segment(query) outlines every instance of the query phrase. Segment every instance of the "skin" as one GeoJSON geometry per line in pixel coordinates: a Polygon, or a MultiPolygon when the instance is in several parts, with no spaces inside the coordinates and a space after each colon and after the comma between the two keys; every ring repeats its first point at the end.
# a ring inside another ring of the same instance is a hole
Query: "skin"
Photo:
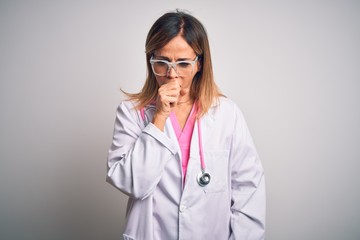
{"type": "MultiPolygon", "coordinates": [[[[190,98],[189,90],[190,90],[193,79],[195,75],[200,69],[200,65],[198,61],[194,66],[194,70],[191,75],[186,77],[178,76],[174,69],[172,67],[167,76],[161,77],[156,75],[156,79],[159,85],[157,102],[156,105],[157,109],[153,118],[152,123],[163,132],[164,130],[165,122],[173,110],[181,128],[183,129],[192,107],[194,100],[190,98]]],[[[191,61],[195,59],[196,54],[189,44],[184,40],[182,36],[176,36],[162,48],[154,52],[158,60],[159,59],[163,59],[171,62],[175,62],[181,60],[187,60],[191,61]]]]}

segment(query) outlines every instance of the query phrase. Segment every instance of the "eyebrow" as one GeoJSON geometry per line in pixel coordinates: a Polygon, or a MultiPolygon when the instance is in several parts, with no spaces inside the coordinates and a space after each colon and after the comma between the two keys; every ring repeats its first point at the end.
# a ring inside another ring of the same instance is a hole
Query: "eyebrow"
{"type": "MultiPolygon", "coordinates": [[[[156,59],[169,61],[170,63],[170,59],[168,57],[164,56],[158,56],[154,55],[156,59]]],[[[180,58],[176,59],[176,61],[193,61],[193,59],[191,58],[180,58]]]]}

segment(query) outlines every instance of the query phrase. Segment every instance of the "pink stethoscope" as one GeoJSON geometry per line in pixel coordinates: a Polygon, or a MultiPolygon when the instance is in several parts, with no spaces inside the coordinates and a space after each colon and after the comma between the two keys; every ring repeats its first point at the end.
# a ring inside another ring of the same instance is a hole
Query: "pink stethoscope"
{"type": "Polygon", "coordinates": [[[203,150],[201,128],[201,124],[200,119],[197,120],[198,126],[198,130],[199,148],[200,158],[201,168],[201,172],[198,174],[197,179],[198,184],[202,187],[204,187],[210,183],[210,179],[211,179],[210,175],[207,171],[206,173],[206,167],[204,159],[203,150]]]}
{"type": "MultiPolygon", "coordinates": [[[[207,172],[206,171],[206,167],[204,159],[202,140],[201,128],[201,124],[200,119],[197,120],[198,128],[198,138],[200,161],[201,168],[201,172],[197,175],[197,179],[196,179],[199,185],[199,186],[204,187],[210,183],[211,177],[209,173],[207,172]]],[[[145,121],[145,112],[143,108],[140,110],[141,116],[143,121],[145,121]]]]}

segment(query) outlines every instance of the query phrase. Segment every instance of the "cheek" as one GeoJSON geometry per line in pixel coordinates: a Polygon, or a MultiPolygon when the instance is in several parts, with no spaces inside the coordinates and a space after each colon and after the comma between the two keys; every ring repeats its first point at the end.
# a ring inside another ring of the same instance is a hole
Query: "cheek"
{"type": "Polygon", "coordinates": [[[163,83],[164,85],[166,81],[164,77],[161,77],[157,76],[155,77],[157,82],[159,86],[159,87],[163,85],[163,83]]]}
{"type": "Polygon", "coordinates": [[[188,87],[191,86],[193,79],[194,76],[190,76],[192,77],[183,78],[183,81],[182,81],[184,85],[188,87]]]}

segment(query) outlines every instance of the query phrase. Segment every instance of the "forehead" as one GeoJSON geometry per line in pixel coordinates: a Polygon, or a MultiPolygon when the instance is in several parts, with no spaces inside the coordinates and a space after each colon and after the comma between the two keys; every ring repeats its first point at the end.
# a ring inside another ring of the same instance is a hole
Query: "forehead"
{"type": "Polygon", "coordinates": [[[156,51],[156,55],[158,55],[170,57],[191,57],[195,56],[195,52],[192,48],[185,40],[182,36],[176,36],[171,40],[163,47],[159,49],[156,51]]]}

